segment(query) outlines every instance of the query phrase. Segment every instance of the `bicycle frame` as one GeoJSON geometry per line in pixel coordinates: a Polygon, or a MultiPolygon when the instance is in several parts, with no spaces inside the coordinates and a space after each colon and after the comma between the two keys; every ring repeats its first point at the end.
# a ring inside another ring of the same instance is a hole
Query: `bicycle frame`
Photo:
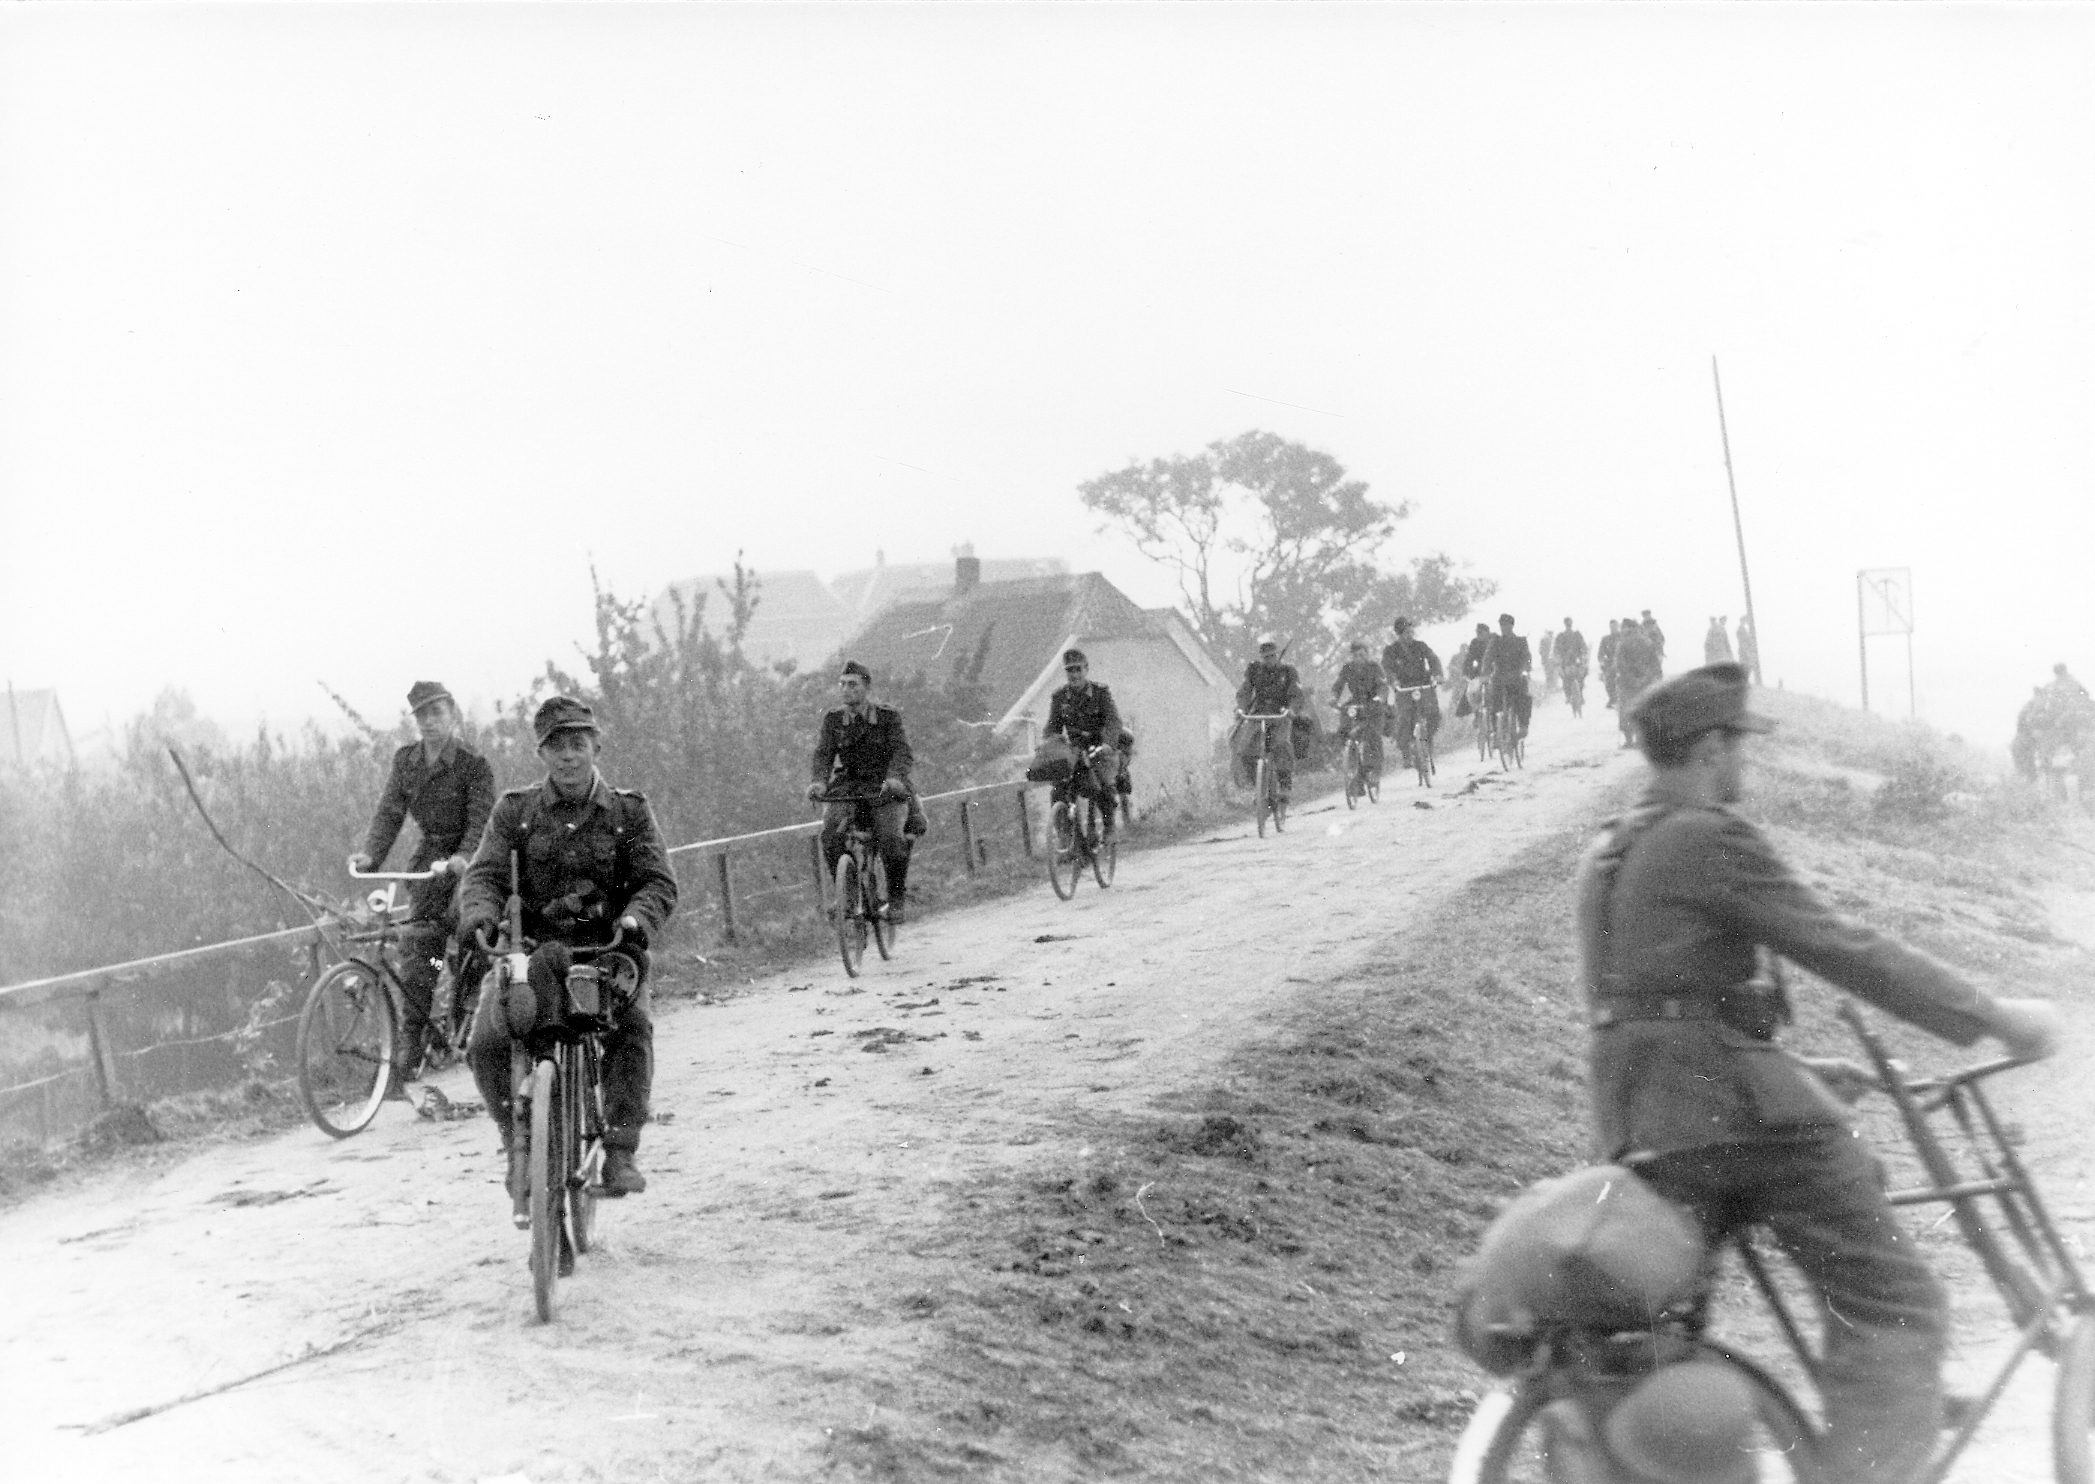
{"type": "MultiPolygon", "coordinates": [[[[1837,1011],[1860,1042],[1926,1173],[1928,1184],[1886,1193],[1894,1208],[1942,1203],[2001,1296],[2018,1331],[2018,1339],[1978,1398],[1940,1445],[1913,1484],[1940,1484],[2033,1349],[2058,1360],[2076,1320],[2095,1313],[2095,1298],[1983,1090],[1983,1079],[2027,1063],[2011,1058],[1982,1062],[1938,1078],[1909,1080],[1852,1002],[1843,1000],[1837,1011]],[[1979,1179],[1965,1177],[1930,1118],[1946,1113],[1965,1137],[1979,1163],[1979,1179]],[[1995,1203],[2007,1237],[1987,1222],[1986,1203],[1995,1203]]],[[[1765,1259],[1749,1235],[1741,1232],[1731,1244],[1817,1391],[1822,1385],[1822,1366],[1792,1308],[1779,1293],[1765,1259]]]]}

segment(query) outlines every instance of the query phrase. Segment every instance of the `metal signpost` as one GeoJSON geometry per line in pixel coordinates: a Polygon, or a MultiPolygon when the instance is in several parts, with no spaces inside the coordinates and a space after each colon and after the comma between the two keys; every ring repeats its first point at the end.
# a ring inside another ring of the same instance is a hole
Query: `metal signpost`
{"type": "Polygon", "coordinates": [[[1917,716],[1912,639],[1914,625],[1911,572],[1909,568],[1863,569],[1857,575],[1858,628],[1861,674],[1861,699],[1863,710],[1869,710],[1868,662],[1869,654],[1867,640],[1873,635],[1904,634],[1906,642],[1910,716],[1917,716]]]}

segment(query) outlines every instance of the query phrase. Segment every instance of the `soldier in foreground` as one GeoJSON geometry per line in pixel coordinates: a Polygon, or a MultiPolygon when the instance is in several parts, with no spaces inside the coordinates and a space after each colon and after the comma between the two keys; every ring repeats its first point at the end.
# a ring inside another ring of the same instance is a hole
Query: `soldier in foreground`
{"type": "MultiPolygon", "coordinates": [[[[641,794],[608,787],[597,768],[602,738],[590,705],[558,695],[539,706],[532,723],[547,777],[537,785],[506,791],[498,801],[466,878],[460,915],[462,936],[497,930],[509,892],[512,852],[517,860],[524,935],[535,943],[528,972],[541,1026],[557,1018],[574,945],[604,945],[622,928],[625,939],[615,955],[630,959],[630,973],[606,972],[606,986],[631,986],[604,1039],[605,1160],[601,1183],[609,1197],[638,1193],[647,1187],[635,1160],[642,1125],[647,1121],[652,1077],[652,1032],[648,945],[660,935],[676,905],[678,888],[653,812],[641,794]]],[[[478,1090],[510,1153],[511,1195],[517,1194],[519,1144],[510,1123],[510,1031],[497,1014],[495,995],[482,995],[467,1053],[478,1090]]]]}
{"type": "Polygon", "coordinates": [[[1744,668],[1729,663],[1692,671],[1649,690],[1632,708],[1652,774],[1642,802],[1604,828],[1580,866],[1576,918],[1592,1033],[1590,1071],[1600,1156],[1635,1168],[1657,1191],[1692,1211],[1713,1244],[1744,1225],[1766,1226],[1830,1309],[1822,1381],[1832,1484],[1905,1484],[1935,1443],[1947,1299],[1885,1198],[1878,1164],[1860,1145],[1832,1088],[1856,1092],[1869,1074],[1843,1061],[1814,1062],[1782,1052],[1773,1038],[1789,1011],[1779,979],[1763,971],[1763,951],[1781,955],[1880,1008],[1961,1046],[1992,1034],[2016,1057],[2048,1056],[2057,1047],[2062,1021],[2047,1002],[1991,997],[1942,964],[1830,911],[1780,860],[1764,835],[1729,808],[1742,796],[1745,738],[1771,726],[1748,710],[1744,668]]]}

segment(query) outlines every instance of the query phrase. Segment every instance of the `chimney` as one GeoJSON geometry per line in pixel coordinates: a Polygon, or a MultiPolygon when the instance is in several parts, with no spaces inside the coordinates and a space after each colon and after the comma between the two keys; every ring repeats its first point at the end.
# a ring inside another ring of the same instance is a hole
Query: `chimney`
{"type": "Polygon", "coordinates": [[[965,595],[979,585],[981,580],[981,563],[971,543],[955,547],[955,596],[965,595]]]}

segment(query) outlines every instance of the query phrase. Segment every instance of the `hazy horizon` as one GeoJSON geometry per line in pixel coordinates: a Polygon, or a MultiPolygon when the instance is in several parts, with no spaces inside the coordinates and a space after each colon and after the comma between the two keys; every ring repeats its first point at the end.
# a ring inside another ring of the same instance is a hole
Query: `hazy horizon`
{"type": "MultiPolygon", "coordinates": [[[[1329,452],[1384,500],[1411,502],[1389,561],[1444,550],[1500,586],[1479,617],[1512,610],[1527,633],[1653,608],[1680,663],[1697,658],[1708,616],[1744,611],[1710,368],[1718,357],[1768,682],[1853,703],[1857,569],[1912,568],[1921,717],[1993,747],[2055,661],[2095,674],[2071,599],[2095,522],[2091,350],[2095,16],[2084,7],[1656,6],[11,7],[0,22],[0,505],[10,558],[0,598],[0,673],[19,689],[56,688],[76,732],[132,716],[173,685],[233,732],[333,718],[323,681],[372,718],[395,716],[410,680],[440,677],[471,705],[513,696],[590,634],[590,567],[627,598],[733,564],[834,573],[887,559],[1058,555],[1157,607],[1174,588],[1079,506],[1076,485],[1110,469],[1261,428],[1329,452]]],[[[1905,713],[1904,645],[1873,641],[1872,702],[1905,713]]]]}

